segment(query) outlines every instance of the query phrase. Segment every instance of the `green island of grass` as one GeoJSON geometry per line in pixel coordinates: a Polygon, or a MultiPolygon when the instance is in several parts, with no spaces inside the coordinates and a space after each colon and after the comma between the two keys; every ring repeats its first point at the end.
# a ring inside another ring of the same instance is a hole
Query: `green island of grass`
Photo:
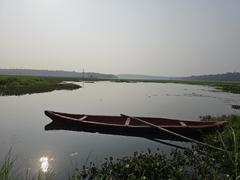
{"type": "MultiPolygon", "coordinates": [[[[205,146],[195,144],[194,143],[190,149],[173,149],[169,157],[164,155],[159,148],[154,152],[149,149],[146,153],[136,153],[132,156],[119,159],[113,157],[105,158],[105,160],[102,164],[98,165],[92,162],[90,162],[81,167],[75,169],[72,174],[70,174],[68,179],[72,180],[93,179],[101,180],[110,179],[128,180],[163,179],[200,179],[198,180],[207,179],[221,179],[238,180],[240,177],[240,148],[239,144],[240,140],[240,116],[234,115],[229,116],[215,117],[206,116],[201,119],[205,120],[225,120],[227,123],[223,130],[207,136],[202,140],[206,143],[222,149],[222,151],[218,151],[205,146]]],[[[0,179],[8,180],[17,179],[39,179],[37,180],[56,179],[57,175],[53,170],[45,173],[41,172],[35,175],[33,175],[29,172],[22,176],[14,174],[14,165],[15,161],[12,157],[11,153],[8,153],[4,161],[0,163],[0,179]]]]}
{"type": "Polygon", "coordinates": [[[62,83],[65,81],[79,81],[79,79],[75,78],[62,78],[42,77],[21,76],[0,76],[0,95],[4,96],[11,95],[20,95],[38,93],[48,92],[56,90],[72,90],[77,89],[82,87],[78,85],[70,83],[62,83]]]}

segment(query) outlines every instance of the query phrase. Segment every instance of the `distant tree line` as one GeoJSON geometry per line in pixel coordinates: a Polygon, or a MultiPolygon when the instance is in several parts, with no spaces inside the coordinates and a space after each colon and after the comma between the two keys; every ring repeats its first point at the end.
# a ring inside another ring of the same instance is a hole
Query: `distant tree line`
{"type": "Polygon", "coordinates": [[[0,69],[0,75],[13,75],[32,76],[39,76],[58,77],[77,77],[82,78],[82,77],[87,78],[91,78],[108,79],[114,79],[118,78],[117,76],[110,74],[106,74],[90,72],[84,72],[66,71],[61,71],[43,70],[24,69],[0,69]]]}
{"type": "Polygon", "coordinates": [[[222,74],[207,75],[193,76],[183,78],[181,79],[190,80],[205,80],[220,81],[240,81],[240,73],[238,72],[230,72],[222,74]]]}

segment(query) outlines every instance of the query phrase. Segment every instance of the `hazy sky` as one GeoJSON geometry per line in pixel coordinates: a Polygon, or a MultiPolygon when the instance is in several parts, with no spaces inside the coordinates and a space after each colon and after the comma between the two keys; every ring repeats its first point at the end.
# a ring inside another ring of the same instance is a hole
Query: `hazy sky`
{"type": "Polygon", "coordinates": [[[230,71],[240,71],[240,0],[116,0],[0,0],[0,68],[25,68],[80,71],[91,71],[107,73],[126,73],[177,76],[196,74],[203,74],[220,73],[230,71]]]}

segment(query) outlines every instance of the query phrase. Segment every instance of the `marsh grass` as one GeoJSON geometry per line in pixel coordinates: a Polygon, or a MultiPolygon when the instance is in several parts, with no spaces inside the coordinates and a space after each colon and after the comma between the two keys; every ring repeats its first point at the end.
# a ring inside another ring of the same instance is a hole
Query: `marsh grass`
{"type": "Polygon", "coordinates": [[[62,83],[60,82],[67,81],[79,81],[79,79],[75,78],[61,78],[41,77],[20,76],[0,76],[0,95],[4,96],[9,95],[18,95],[29,94],[47,92],[55,90],[72,90],[80,88],[82,86],[76,85],[78,84],[66,83],[62,83]]]}
{"type": "Polygon", "coordinates": [[[226,126],[222,132],[219,132],[215,135],[213,135],[206,137],[205,141],[214,145],[222,147],[226,152],[226,154],[209,150],[208,151],[208,155],[214,157],[222,169],[222,173],[223,172],[230,175],[229,176],[233,179],[239,179],[240,173],[240,158],[239,156],[240,148],[238,143],[240,142],[240,116],[233,115],[231,116],[223,116],[219,118],[209,117],[206,119],[215,119],[215,120],[219,119],[223,119],[227,121],[227,125],[226,126]]]}
{"type": "Polygon", "coordinates": [[[0,170],[0,179],[3,180],[9,180],[13,178],[12,176],[12,172],[14,167],[15,160],[12,158],[11,154],[11,150],[9,150],[9,151],[5,157],[3,161],[2,163],[1,161],[0,170]]]}

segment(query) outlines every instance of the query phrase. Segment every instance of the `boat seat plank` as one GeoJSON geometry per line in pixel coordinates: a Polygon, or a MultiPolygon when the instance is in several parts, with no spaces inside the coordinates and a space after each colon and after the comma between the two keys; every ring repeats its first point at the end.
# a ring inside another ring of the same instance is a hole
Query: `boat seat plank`
{"type": "Polygon", "coordinates": [[[85,119],[89,116],[84,115],[86,116],[81,117],[79,120],[80,121],[86,120],[85,119]]]}
{"type": "Polygon", "coordinates": [[[131,118],[127,118],[125,122],[125,126],[128,126],[130,124],[131,118]]]}
{"type": "Polygon", "coordinates": [[[180,121],[180,123],[179,121],[180,125],[185,127],[186,126],[187,126],[184,122],[180,121]]]}

